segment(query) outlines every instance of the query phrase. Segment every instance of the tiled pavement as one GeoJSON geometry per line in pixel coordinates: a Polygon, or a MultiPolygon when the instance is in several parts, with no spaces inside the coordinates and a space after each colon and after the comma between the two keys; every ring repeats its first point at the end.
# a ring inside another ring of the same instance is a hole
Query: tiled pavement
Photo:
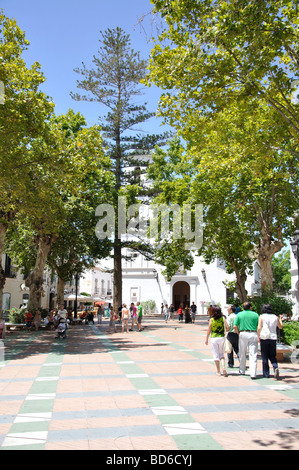
{"type": "Polygon", "coordinates": [[[0,450],[127,450],[181,451],[202,450],[291,450],[299,448],[299,365],[288,362],[280,363],[280,380],[266,379],[261,376],[261,361],[259,360],[258,378],[254,381],[248,376],[238,376],[238,360],[228,377],[216,377],[210,346],[204,344],[208,319],[197,319],[196,324],[181,324],[176,320],[165,323],[160,319],[147,318],[144,322],[145,329],[141,332],[120,333],[107,334],[107,322],[102,325],[71,326],[66,340],[55,339],[55,333],[47,331],[13,333],[4,340],[5,363],[0,364],[0,450]]]}

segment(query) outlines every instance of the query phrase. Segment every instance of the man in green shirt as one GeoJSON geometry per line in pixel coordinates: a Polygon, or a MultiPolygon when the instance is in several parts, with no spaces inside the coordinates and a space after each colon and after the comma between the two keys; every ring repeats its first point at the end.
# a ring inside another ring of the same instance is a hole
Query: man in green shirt
{"type": "Polygon", "coordinates": [[[141,329],[143,329],[141,325],[143,312],[142,311],[142,305],[141,307],[140,302],[137,302],[137,322],[138,330],[141,331],[143,330],[141,329]]]}
{"type": "Polygon", "coordinates": [[[245,375],[246,367],[246,360],[247,348],[249,353],[249,370],[251,378],[254,379],[256,378],[257,361],[258,345],[258,337],[257,333],[258,321],[259,317],[257,313],[251,310],[252,307],[249,301],[243,304],[243,311],[238,313],[235,318],[234,323],[234,328],[237,334],[239,334],[239,363],[240,361],[239,372],[240,374],[245,375]]]}

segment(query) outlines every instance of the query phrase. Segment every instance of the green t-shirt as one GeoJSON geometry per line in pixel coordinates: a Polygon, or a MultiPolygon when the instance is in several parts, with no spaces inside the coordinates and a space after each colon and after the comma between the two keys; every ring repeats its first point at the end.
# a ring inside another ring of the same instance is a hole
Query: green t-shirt
{"type": "Polygon", "coordinates": [[[224,326],[224,321],[223,317],[218,318],[220,319],[216,319],[212,318],[211,321],[211,338],[219,337],[223,337],[225,335],[224,326]]]}
{"type": "Polygon", "coordinates": [[[243,311],[238,313],[236,316],[234,321],[234,325],[238,327],[239,331],[243,331],[247,330],[256,331],[258,326],[259,315],[255,312],[250,310],[245,310],[243,311]]]}
{"type": "Polygon", "coordinates": [[[137,316],[140,317],[142,316],[142,307],[140,304],[137,308],[137,316]]]}

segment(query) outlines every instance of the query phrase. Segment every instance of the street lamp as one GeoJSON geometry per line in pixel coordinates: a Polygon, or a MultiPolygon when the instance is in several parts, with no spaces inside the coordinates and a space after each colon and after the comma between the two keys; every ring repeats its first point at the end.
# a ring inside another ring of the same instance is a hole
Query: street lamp
{"type": "Polygon", "coordinates": [[[299,290],[299,229],[295,229],[297,230],[295,231],[292,239],[290,242],[291,248],[296,260],[297,260],[297,269],[298,281],[298,285],[297,290],[299,290]]]}
{"type": "Polygon", "coordinates": [[[77,318],[77,307],[78,291],[78,285],[79,275],[77,272],[75,275],[75,297],[74,314],[74,318],[77,318]]]}
{"type": "Polygon", "coordinates": [[[207,281],[206,277],[206,273],[205,269],[202,269],[201,271],[203,279],[204,279],[204,283],[205,282],[207,281]]]}

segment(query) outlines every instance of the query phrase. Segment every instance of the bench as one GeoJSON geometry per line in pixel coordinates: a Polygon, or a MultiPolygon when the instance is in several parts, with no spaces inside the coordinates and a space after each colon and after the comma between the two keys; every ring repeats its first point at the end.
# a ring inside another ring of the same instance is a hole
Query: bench
{"type": "Polygon", "coordinates": [[[286,355],[291,355],[293,351],[293,348],[290,346],[283,344],[277,344],[276,349],[276,353],[277,361],[280,362],[284,361],[285,354],[286,355]]]}
{"type": "Polygon", "coordinates": [[[26,325],[25,323],[18,323],[20,324],[12,323],[5,323],[5,327],[7,331],[10,331],[12,329],[23,329],[27,326],[26,325]]]}
{"type": "MultiPolygon", "coordinates": [[[[26,328],[28,329],[28,330],[33,328],[34,326],[34,325],[32,321],[31,326],[29,329],[26,325],[26,323],[5,323],[5,327],[6,331],[17,330],[22,330],[26,328]]],[[[47,325],[43,323],[42,322],[38,327],[43,329],[46,328],[47,325]]]]}

